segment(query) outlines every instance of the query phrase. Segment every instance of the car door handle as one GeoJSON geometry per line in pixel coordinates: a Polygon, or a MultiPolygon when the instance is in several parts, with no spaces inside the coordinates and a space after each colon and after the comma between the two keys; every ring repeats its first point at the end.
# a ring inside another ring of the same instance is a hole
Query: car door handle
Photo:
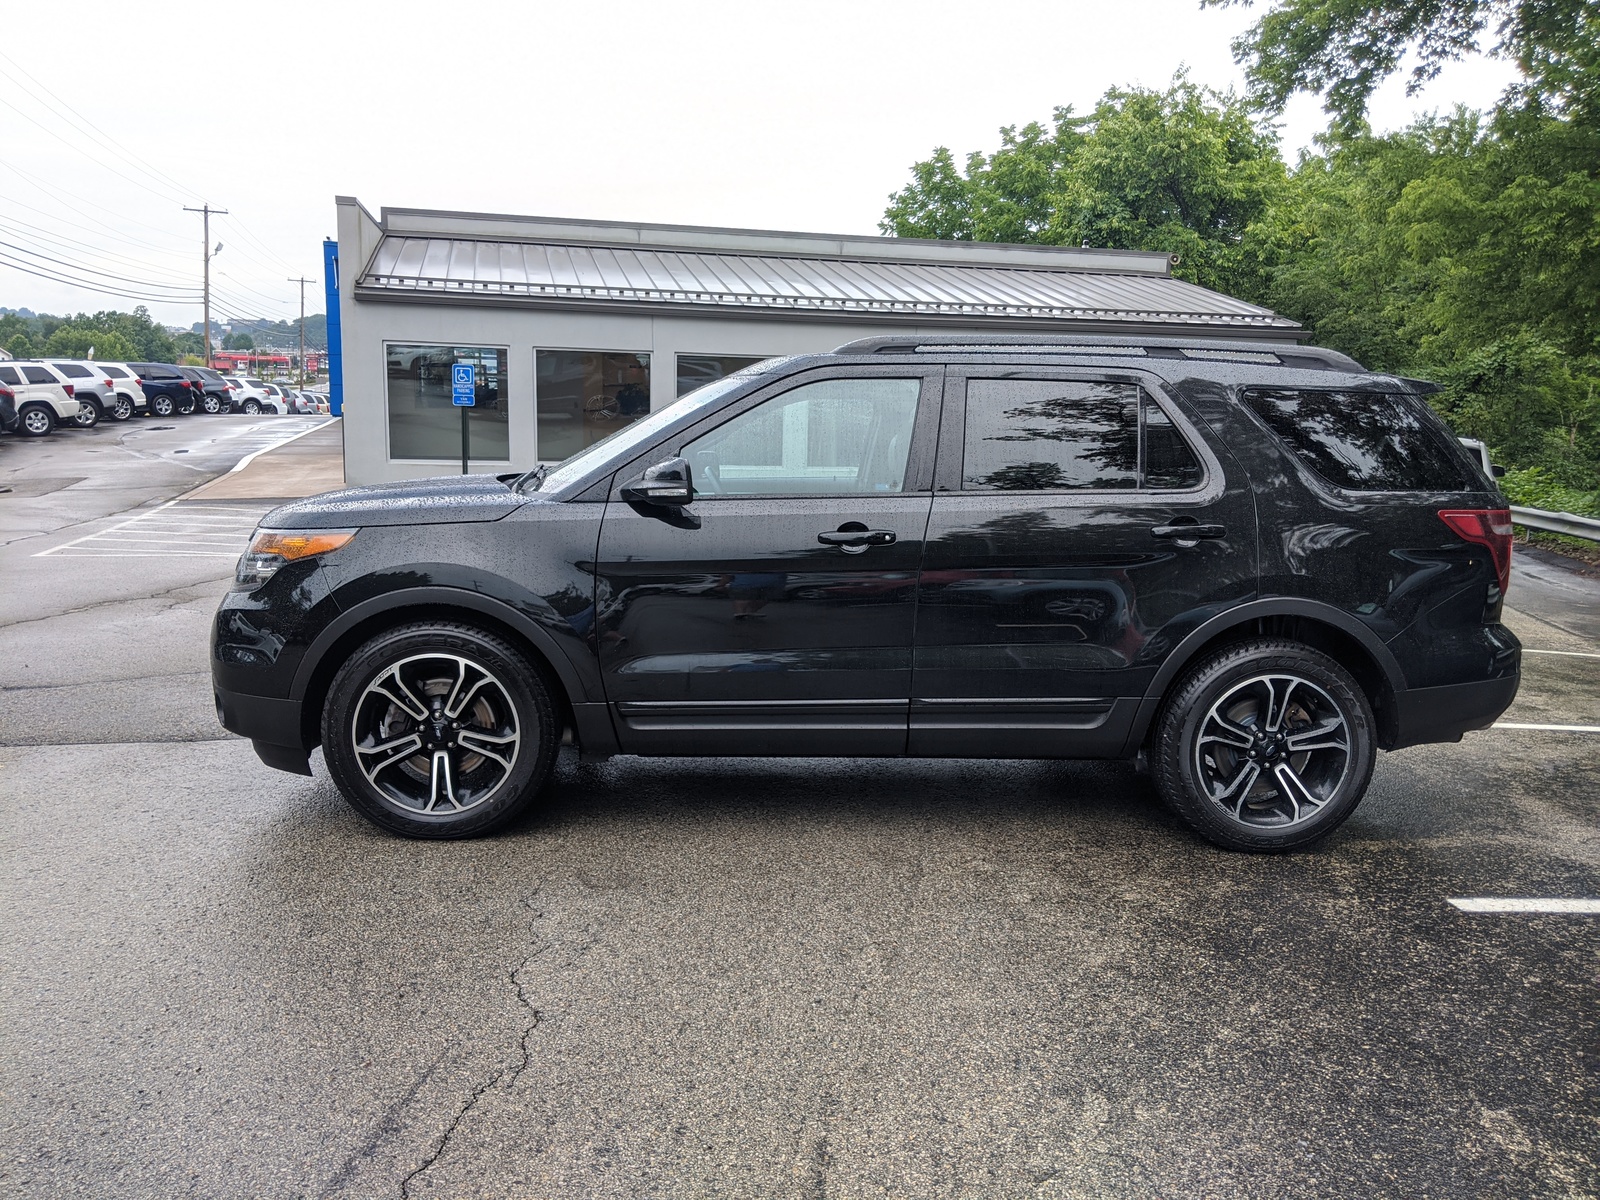
{"type": "Polygon", "coordinates": [[[821,532],[817,536],[817,542],[826,545],[855,548],[865,548],[871,546],[884,546],[892,544],[897,540],[896,533],[888,530],[872,530],[863,528],[821,532]]]}
{"type": "Polygon", "coordinates": [[[1226,535],[1226,528],[1218,524],[1191,524],[1179,523],[1153,526],[1150,533],[1156,538],[1189,541],[1223,539],[1226,535]]]}

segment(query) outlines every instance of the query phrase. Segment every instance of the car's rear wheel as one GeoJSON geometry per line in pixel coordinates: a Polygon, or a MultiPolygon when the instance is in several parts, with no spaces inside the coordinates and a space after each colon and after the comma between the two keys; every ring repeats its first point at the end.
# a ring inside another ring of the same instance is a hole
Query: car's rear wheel
{"type": "Polygon", "coordinates": [[[127,421],[132,417],[134,410],[133,401],[127,396],[118,394],[113,405],[110,415],[113,419],[119,422],[127,421]]]}
{"type": "Polygon", "coordinates": [[[191,415],[195,411],[196,403],[192,397],[178,401],[177,411],[182,415],[191,415]]]}
{"type": "Polygon", "coordinates": [[[221,400],[215,395],[211,393],[204,393],[201,403],[204,410],[207,414],[216,415],[223,411],[223,406],[221,400]]]}
{"type": "Polygon", "coordinates": [[[73,422],[77,427],[86,429],[95,427],[100,421],[102,414],[97,402],[91,399],[82,399],[79,404],[78,412],[73,416],[73,422]]]}
{"type": "Polygon", "coordinates": [[[174,403],[170,396],[164,395],[158,395],[150,399],[150,410],[156,417],[166,418],[172,416],[175,408],[174,403]]]}
{"type": "Polygon", "coordinates": [[[243,410],[246,414],[253,415],[258,415],[262,410],[259,401],[254,398],[248,398],[243,403],[243,410]]]}
{"type": "Polygon", "coordinates": [[[349,803],[374,823],[408,837],[442,839],[480,835],[507,824],[526,811],[548,779],[556,754],[558,734],[552,700],[537,672],[516,649],[502,639],[469,626],[432,622],[407,625],[378,635],[355,652],[334,677],[322,715],[323,749],[329,771],[349,803]]]}
{"type": "Polygon", "coordinates": [[[1374,721],[1369,701],[1353,677],[1332,658],[1299,642],[1260,638],[1228,647],[1191,669],[1173,691],[1158,721],[1149,759],[1162,798],[1201,835],[1229,849],[1275,853],[1306,846],[1328,835],[1351,814],[1366,792],[1375,759],[1374,721]]]}
{"type": "Polygon", "coordinates": [[[32,404],[24,407],[19,414],[18,431],[27,436],[38,437],[47,435],[54,430],[56,423],[55,413],[45,404],[32,404]]]}

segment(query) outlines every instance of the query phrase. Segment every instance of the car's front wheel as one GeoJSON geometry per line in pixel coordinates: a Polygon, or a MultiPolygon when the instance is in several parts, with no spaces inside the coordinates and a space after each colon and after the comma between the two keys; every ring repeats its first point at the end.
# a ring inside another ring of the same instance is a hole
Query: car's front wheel
{"type": "Polygon", "coordinates": [[[24,407],[19,414],[18,431],[26,436],[39,437],[50,434],[55,429],[56,421],[54,413],[48,406],[41,404],[32,404],[24,407]]]}
{"type": "Polygon", "coordinates": [[[1200,834],[1225,848],[1263,852],[1285,851],[1308,845],[1328,835],[1351,814],[1365,793],[1375,760],[1374,720],[1368,699],[1352,676],[1332,658],[1302,643],[1280,639],[1259,639],[1229,646],[1192,668],[1175,688],[1158,721],[1149,758],[1162,798],[1200,834]]]}
{"type": "Polygon", "coordinates": [[[447,623],[418,623],[385,632],[363,645],[340,669],[332,682],[322,717],[323,749],[328,769],[349,803],[374,823],[406,837],[441,839],[480,835],[507,824],[527,810],[547,780],[553,765],[559,736],[549,691],[522,654],[502,639],[469,626],[447,623]]]}

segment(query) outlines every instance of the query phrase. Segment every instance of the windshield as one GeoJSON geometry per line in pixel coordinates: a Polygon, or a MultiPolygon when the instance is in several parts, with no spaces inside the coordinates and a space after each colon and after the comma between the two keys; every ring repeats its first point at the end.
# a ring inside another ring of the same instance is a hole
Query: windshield
{"type": "Polygon", "coordinates": [[[555,492],[581,479],[604,462],[624,459],[636,448],[688,412],[717,400],[755,377],[774,369],[783,363],[785,359],[770,359],[711,382],[681,397],[671,404],[631,423],[549,469],[539,467],[525,475],[514,484],[517,491],[555,492]]]}

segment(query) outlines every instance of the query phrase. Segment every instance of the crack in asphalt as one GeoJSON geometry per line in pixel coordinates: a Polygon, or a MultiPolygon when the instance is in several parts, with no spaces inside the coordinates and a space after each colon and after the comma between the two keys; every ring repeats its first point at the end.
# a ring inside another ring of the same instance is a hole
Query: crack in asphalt
{"type": "MultiPolygon", "coordinates": [[[[400,1191],[401,1200],[410,1200],[412,1183],[444,1156],[460,1126],[488,1092],[500,1084],[509,1090],[531,1063],[530,1038],[543,1022],[543,1012],[534,1007],[520,976],[534,961],[548,950],[552,943],[544,942],[533,949],[517,966],[507,971],[508,980],[516,990],[518,1002],[527,1010],[531,1018],[519,1037],[520,1063],[499,1066],[466,1099],[423,1161],[401,1180],[400,1191]]],[[[536,911],[531,898],[521,901],[531,914],[530,920],[533,924],[543,918],[544,912],[536,911]]]]}
{"type": "MultiPolygon", "coordinates": [[[[232,576],[234,570],[230,567],[224,574],[196,582],[189,582],[143,596],[98,600],[80,607],[69,609],[61,609],[39,616],[6,622],[0,622],[0,629],[8,629],[92,612],[98,609],[127,604],[144,604],[171,596],[177,592],[211,586],[218,580],[232,576]]],[[[170,611],[183,603],[208,599],[208,596],[195,596],[182,599],[175,603],[164,605],[159,611],[163,612],[170,611]]]]}
{"type": "Polygon", "coordinates": [[[90,686],[100,686],[128,682],[144,682],[158,680],[203,677],[210,678],[210,672],[206,670],[156,674],[141,673],[133,676],[79,681],[73,683],[0,685],[0,696],[10,693],[48,691],[90,686]]]}

